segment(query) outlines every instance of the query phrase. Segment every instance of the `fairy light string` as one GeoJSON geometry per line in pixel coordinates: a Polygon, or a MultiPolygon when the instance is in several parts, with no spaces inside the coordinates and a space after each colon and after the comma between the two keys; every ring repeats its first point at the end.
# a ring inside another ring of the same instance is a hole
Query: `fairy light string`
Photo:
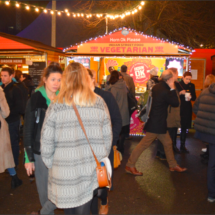
{"type": "Polygon", "coordinates": [[[142,9],[145,3],[144,1],[141,1],[141,3],[133,8],[134,9],[124,11],[124,12],[118,14],[108,13],[80,13],[69,11],[68,9],[62,10],[57,10],[53,11],[52,9],[48,9],[43,7],[37,6],[16,1],[17,2],[9,1],[2,1],[6,4],[5,5],[9,6],[13,5],[17,8],[21,8],[21,6],[24,6],[25,9],[29,11],[34,11],[37,13],[42,12],[46,14],[50,14],[53,15],[55,11],[57,15],[61,16],[61,14],[66,14],[67,16],[71,16],[75,18],[77,17],[82,18],[90,18],[94,17],[101,18],[105,18],[114,19],[112,20],[119,18],[124,19],[126,16],[133,15],[142,9]]]}

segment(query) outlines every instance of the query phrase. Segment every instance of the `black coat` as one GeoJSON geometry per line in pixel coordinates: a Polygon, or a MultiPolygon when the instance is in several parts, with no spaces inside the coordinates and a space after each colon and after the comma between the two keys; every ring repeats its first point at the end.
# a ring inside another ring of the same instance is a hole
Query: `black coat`
{"type": "Polygon", "coordinates": [[[46,103],[46,100],[38,90],[37,92],[33,93],[27,104],[25,115],[25,119],[23,135],[23,141],[24,147],[26,151],[30,162],[34,162],[34,153],[36,154],[40,154],[40,145],[41,131],[45,116],[46,111],[48,107],[46,103]]]}
{"type": "MultiPolygon", "coordinates": [[[[114,97],[110,92],[102,90],[102,89],[95,87],[94,93],[95,91],[95,93],[103,98],[108,108],[110,115],[112,125],[113,139],[112,146],[116,146],[117,141],[119,138],[120,133],[122,126],[122,121],[121,116],[118,105],[114,97]]],[[[111,162],[113,168],[113,147],[111,149],[111,151],[109,157],[109,158],[111,162]]]]}
{"type": "Polygon", "coordinates": [[[175,90],[170,91],[170,89],[168,85],[163,81],[161,81],[152,88],[152,104],[148,122],[146,124],[144,129],[148,132],[159,134],[165,134],[167,131],[167,111],[169,104],[173,107],[177,107],[179,106],[179,102],[177,94],[175,90]]]}
{"type": "MultiPolygon", "coordinates": [[[[191,101],[185,101],[185,95],[180,95],[181,104],[180,107],[181,125],[181,129],[182,128],[186,129],[191,128],[192,116],[192,106],[191,101]]],[[[184,83],[183,80],[177,83],[176,82],[176,86],[178,90],[178,92],[179,92],[183,90],[190,92],[192,97],[191,100],[194,101],[196,100],[195,85],[191,83],[187,84],[184,83]]]]}
{"type": "Polygon", "coordinates": [[[12,82],[6,86],[4,85],[2,85],[2,87],[4,91],[7,102],[10,109],[10,114],[6,119],[7,122],[10,123],[15,122],[19,120],[21,115],[24,114],[24,102],[22,94],[22,92],[18,86],[13,82],[12,82]]]}

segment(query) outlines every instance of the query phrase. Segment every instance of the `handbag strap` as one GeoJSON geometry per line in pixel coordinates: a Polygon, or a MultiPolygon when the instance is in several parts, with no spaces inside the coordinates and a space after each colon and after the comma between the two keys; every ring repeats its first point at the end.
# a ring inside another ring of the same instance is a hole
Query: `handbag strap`
{"type": "Polygon", "coordinates": [[[101,167],[101,165],[96,156],[92,148],[86,133],[84,126],[78,111],[76,106],[73,102],[72,106],[73,104],[73,108],[75,112],[78,119],[79,123],[80,124],[82,129],[89,144],[94,157],[97,164],[97,167],[101,167]]]}

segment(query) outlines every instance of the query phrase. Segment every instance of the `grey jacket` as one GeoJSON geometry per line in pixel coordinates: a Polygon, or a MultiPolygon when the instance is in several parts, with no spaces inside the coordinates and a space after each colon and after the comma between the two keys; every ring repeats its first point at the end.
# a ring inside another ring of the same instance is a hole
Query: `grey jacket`
{"type": "Polygon", "coordinates": [[[209,134],[214,135],[215,133],[215,83],[213,83],[206,89],[202,91],[202,92],[195,102],[193,107],[193,111],[197,116],[194,123],[194,128],[198,131],[209,134]]]}
{"type": "Polygon", "coordinates": [[[111,92],[115,98],[117,103],[119,107],[120,112],[122,119],[122,126],[128,125],[130,123],[129,114],[128,105],[127,94],[127,90],[126,85],[123,79],[118,80],[116,83],[112,85],[108,85],[106,88],[106,90],[111,92]]]}
{"type": "Polygon", "coordinates": [[[121,73],[126,84],[129,90],[133,95],[134,97],[135,95],[135,87],[134,82],[132,77],[126,73],[122,72],[121,73]]]}

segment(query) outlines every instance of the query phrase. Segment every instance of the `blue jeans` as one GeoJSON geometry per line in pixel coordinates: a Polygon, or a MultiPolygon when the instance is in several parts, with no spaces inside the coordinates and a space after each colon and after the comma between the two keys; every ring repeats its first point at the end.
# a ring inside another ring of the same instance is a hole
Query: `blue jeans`
{"type": "Polygon", "coordinates": [[[15,165],[16,167],[19,163],[19,132],[20,120],[19,120],[15,122],[8,123],[10,136],[12,151],[14,159],[15,165]]]}
{"type": "Polygon", "coordinates": [[[214,157],[215,151],[215,144],[209,143],[209,159],[208,164],[207,179],[208,193],[208,197],[215,198],[215,155],[214,157]]]}
{"type": "Polygon", "coordinates": [[[16,175],[16,171],[14,167],[13,168],[9,168],[7,169],[9,173],[10,176],[12,176],[16,175]]]}

